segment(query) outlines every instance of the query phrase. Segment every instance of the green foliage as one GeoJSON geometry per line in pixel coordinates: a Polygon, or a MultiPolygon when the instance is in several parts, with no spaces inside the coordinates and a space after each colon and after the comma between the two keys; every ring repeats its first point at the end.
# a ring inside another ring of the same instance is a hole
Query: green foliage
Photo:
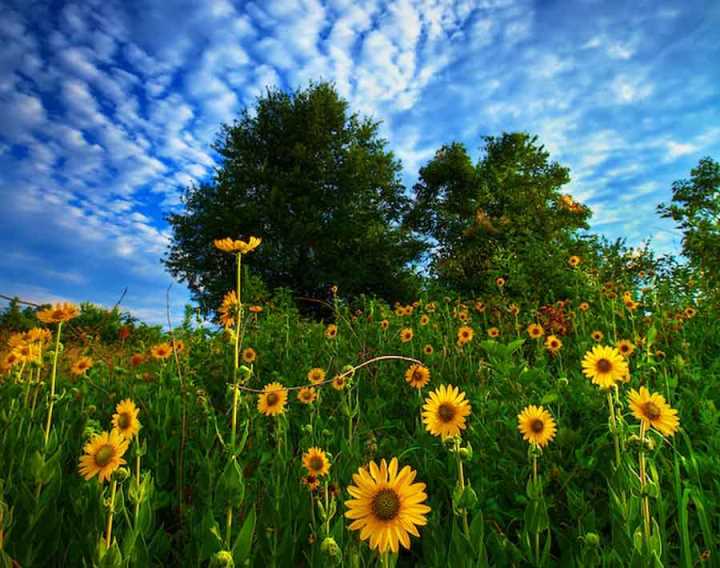
{"type": "Polygon", "coordinates": [[[673,219],[683,232],[682,252],[697,271],[706,294],[717,296],[720,289],[720,164],[709,157],[700,160],[697,166],[691,170],[691,178],[675,181],[672,186],[672,203],[658,205],[658,211],[663,217],[673,219]]]}
{"type": "Polygon", "coordinates": [[[564,276],[568,256],[581,253],[586,247],[577,238],[577,230],[587,227],[588,209],[571,201],[564,201],[559,190],[570,181],[568,169],[549,159],[549,155],[533,136],[523,133],[505,133],[499,137],[485,137],[484,157],[474,166],[463,144],[455,143],[441,148],[432,160],[420,170],[420,181],[415,187],[416,201],[405,221],[408,226],[437,244],[432,259],[433,272],[444,285],[464,293],[482,293],[490,289],[496,276],[503,276],[514,293],[530,295],[548,301],[564,295],[569,283],[564,276]],[[540,279],[545,283],[541,288],[536,285],[540,279]]]}
{"type": "Polygon", "coordinates": [[[212,248],[212,239],[257,235],[265,242],[248,257],[254,271],[269,288],[288,287],[301,296],[326,297],[329,286],[338,284],[343,294],[370,293],[391,299],[411,296],[415,282],[407,264],[417,258],[421,244],[397,225],[410,204],[399,180],[400,165],[378,134],[378,123],[349,113],[347,104],[330,84],[318,83],[290,94],[274,89],[257,99],[253,109],[245,109],[235,123],[223,126],[214,148],[223,160],[212,181],[188,188],[184,196],[185,211],[168,217],[174,236],[165,264],[173,275],[185,281],[204,310],[216,309],[234,282],[234,258],[212,248]]]}

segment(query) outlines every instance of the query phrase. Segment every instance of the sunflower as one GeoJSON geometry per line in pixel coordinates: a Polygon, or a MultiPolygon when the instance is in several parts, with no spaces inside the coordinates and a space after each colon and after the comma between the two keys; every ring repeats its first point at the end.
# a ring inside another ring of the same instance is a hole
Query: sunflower
{"type": "Polygon", "coordinates": [[[471,406],[465,398],[465,393],[461,392],[458,388],[451,385],[442,385],[430,394],[425,400],[422,413],[423,421],[428,432],[435,436],[441,436],[445,438],[459,435],[466,427],[465,417],[471,413],[471,406]]]}
{"type": "Polygon", "coordinates": [[[541,406],[528,405],[518,416],[518,429],[523,434],[523,438],[529,443],[537,446],[544,447],[554,438],[556,431],[556,424],[551,414],[541,406]]]}
{"type": "Polygon", "coordinates": [[[346,377],[342,375],[338,375],[333,378],[331,384],[334,389],[339,391],[344,389],[347,386],[346,377]]]}
{"type": "Polygon", "coordinates": [[[544,336],[544,329],[541,325],[536,323],[533,323],[528,326],[527,331],[528,335],[533,339],[539,339],[544,336]]]}
{"type": "Polygon", "coordinates": [[[314,387],[302,387],[298,392],[297,397],[300,402],[307,405],[313,402],[317,399],[317,395],[316,391],[314,387]]]}
{"type": "Polygon", "coordinates": [[[693,318],[696,314],[697,312],[695,308],[691,307],[686,307],[683,312],[686,318],[689,319],[693,318]]]}
{"type": "Polygon", "coordinates": [[[592,350],[586,353],[582,361],[582,372],[586,377],[591,379],[593,383],[605,389],[609,388],[615,384],[615,382],[623,380],[628,373],[628,365],[618,350],[614,347],[602,346],[595,346],[592,350]]]}
{"type": "Polygon", "coordinates": [[[464,323],[468,322],[470,318],[469,313],[464,309],[457,313],[457,315],[458,319],[464,323]]]}
{"type": "Polygon", "coordinates": [[[398,303],[395,307],[394,311],[395,315],[400,317],[404,316],[404,307],[399,304],[398,303]]]}
{"type": "Polygon", "coordinates": [[[131,399],[126,399],[117,404],[116,408],[116,412],[112,417],[112,421],[113,429],[119,432],[124,439],[130,440],[139,432],[141,425],[138,419],[139,410],[131,399]]]}
{"type": "Polygon", "coordinates": [[[579,304],[579,307],[580,311],[585,312],[586,312],[589,310],[590,306],[588,302],[583,302],[579,304]]]}
{"type": "Polygon", "coordinates": [[[463,326],[458,329],[457,335],[457,339],[459,344],[463,345],[467,343],[471,342],[474,336],[474,331],[471,327],[467,326],[463,326]]]}
{"type": "Polygon", "coordinates": [[[485,304],[481,301],[476,301],[474,306],[476,311],[479,313],[484,313],[486,308],[485,304]]]}
{"type": "Polygon", "coordinates": [[[86,356],[82,356],[72,365],[71,369],[71,373],[77,376],[86,374],[84,373],[93,366],[93,362],[91,358],[86,356]]]}
{"type": "Polygon", "coordinates": [[[151,347],[151,353],[152,357],[156,359],[163,360],[169,358],[172,354],[173,350],[171,344],[164,342],[151,347]]]}
{"type": "Polygon", "coordinates": [[[326,328],[324,333],[326,338],[330,339],[334,339],[337,335],[337,326],[334,324],[329,324],[326,328]]]}
{"type": "Polygon", "coordinates": [[[246,347],[242,352],[242,359],[244,363],[251,364],[256,361],[257,355],[256,351],[250,347],[246,347]]]}
{"type": "Polygon", "coordinates": [[[132,367],[136,367],[143,363],[145,360],[145,356],[140,353],[136,353],[131,356],[130,360],[130,364],[132,367]]]}
{"type": "Polygon", "coordinates": [[[640,303],[635,301],[631,299],[627,299],[623,301],[627,309],[632,312],[636,310],[639,307],[640,303]]]}
{"type": "Polygon", "coordinates": [[[496,285],[498,288],[502,288],[505,286],[506,282],[506,280],[502,277],[497,277],[495,280],[496,285]]]}
{"type": "Polygon", "coordinates": [[[520,310],[519,306],[516,304],[511,304],[508,308],[508,312],[509,312],[511,316],[515,317],[519,314],[520,310]]]}
{"type": "Polygon", "coordinates": [[[256,314],[261,313],[264,311],[264,307],[257,305],[253,305],[248,308],[248,312],[256,314]]]}
{"type": "Polygon", "coordinates": [[[427,344],[423,347],[423,353],[426,355],[432,355],[434,351],[433,345],[427,344]]]}
{"type": "Polygon", "coordinates": [[[496,338],[500,336],[500,330],[496,327],[492,327],[487,330],[488,335],[493,338],[496,338]]]}
{"type": "Polygon", "coordinates": [[[665,436],[672,436],[679,429],[679,419],[677,415],[677,411],[670,406],[662,395],[657,393],[650,394],[646,387],[640,387],[639,392],[633,389],[629,393],[628,397],[632,413],[639,420],[645,428],[652,427],[665,436]]]}
{"type": "Polygon", "coordinates": [[[58,323],[68,321],[75,318],[80,314],[80,310],[74,305],[70,303],[57,303],[48,308],[38,311],[36,315],[39,320],[47,324],[58,323]]]}
{"type": "Polygon", "coordinates": [[[622,355],[627,358],[631,356],[634,352],[636,347],[630,340],[622,339],[624,340],[620,340],[616,343],[616,347],[620,353],[622,355]]]}
{"type": "Polygon", "coordinates": [[[325,380],[326,376],[325,371],[321,368],[313,368],[308,372],[307,377],[310,382],[314,384],[321,384],[325,380]]]}
{"type": "Polygon", "coordinates": [[[412,328],[403,328],[400,332],[400,338],[401,342],[406,343],[412,340],[414,334],[412,328]]]}
{"type": "Polygon", "coordinates": [[[220,321],[226,330],[235,326],[235,319],[238,313],[238,301],[236,292],[234,290],[228,292],[224,295],[222,303],[218,311],[220,321]]]}
{"type": "Polygon", "coordinates": [[[420,318],[419,322],[421,326],[425,326],[429,323],[430,319],[428,315],[427,314],[423,314],[420,318]]]}
{"type": "Polygon", "coordinates": [[[265,386],[262,393],[258,395],[258,401],[257,405],[258,411],[267,416],[276,416],[284,413],[288,395],[287,391],[279,382],[274,382],[265,386]]]}
{"type": "Polygon", "coordinates": [[[581,262],[581,260],[579,256],[573,255],[568,260],[568,264],[572,267],[574,268],[578,266],[581,262]]]}
{"type": "Polygon", "coordinates": [[[179,339],[175,339],[171,341],[171,348],[172,346],[174,352],[178,354],[184,352],[185,348],[185,344],[183,340],[179,339]]]}
{"type": "Polygon", "coordinates": [[[223,252],[234,253],[247,254],[251,252],[261,244],[262,239],[257,237],[251,236],[247,242],[240,240],[234,240],[230,238],[218,239],[213,241],[215,247],[223,252]]]}
{"type": "Polygon", "coordinates": [[[562,342],[556,335],[551,335],[546,338],[545,345],[547,350],[554,354],[560,351],[562,347],[562,342]]]}
{"type": "Polygon", "coordinates": [[[25,333],[25,339],[29,342],[34,343],[47,344],[51,341],[52,337],[52,333],[48,330],[43,328],[35,327],[25,333]]]}
{"type": "Polygon", "coordinates": [[[426,304],[425,309],[428,313],[433,313],[436,311],[437,307],[435,302],[430,302],[426,304]]]}
{"type": "Polygon", "coordinates": [[[380,323],[380,326],[382,330],[387,330],[389,326],[389,322],[387,319],[383,319],[380,323]]]}
{"type": "Polygon", "coordinates": [[[405,371],[405,379],[408,384],[414,388],[420,390],[426,385],[427,385],[430,379],[430,370],[425,366],[417,364],[413,364],[405,371]]]}
{"type": "Polygon", "coordinates": [[[311,447],[308,451],[303,454],[302,463],[309,474],[319,478],[328,474],[330,467],[330,463],[324,451],[316,447],[311,447]]]}
{"type": "Polygon", "coordinates": [[[389,466],[383,458],[379,466],[372,460],[367,467],[360,467],[357,473],[352,475],[354,484],[346,488],[352,499],[345,501],[346,511],[345,516],[354,521],[348,526],[352,530],[360,530],[360,540],[369,540],[370,548],[382,553],[390,551],[397,554],[400,544],[407,549],[411,548],[409,535],[420,536],[416,526],[423,526],[427,524],[426,514],[430,512],[430,507],[424,504],[427,498],[424,483],[413,483],[417,472],[407,465],[398,473],[398,458],[392,458],[389,466]]]}
{"type": "Polygon", "coordinates": [[[103,432],[95,436],[84,447],[84,454],[79,461],[79,472],[87,481],[97,474],[100,482],[108,480],[113,472],[126,462],[122,457],[128,449],[129,442],[122,437],[119,432],[114,430],[109,433],[103,432]]]}
{"type": "Polygon", "coordinates": [[[596,342],[599,342],[603,340],[604,336],[603,332],[599,330],[594,330],[591,334],[592,339],[596,342]]]}
{"type": "Polygon", "coordinates": [[[311,492],[315,492],[319,488],[320,482],[318,478],[311,474],[309,474],[302,477],[302,482],[311,492]]]}

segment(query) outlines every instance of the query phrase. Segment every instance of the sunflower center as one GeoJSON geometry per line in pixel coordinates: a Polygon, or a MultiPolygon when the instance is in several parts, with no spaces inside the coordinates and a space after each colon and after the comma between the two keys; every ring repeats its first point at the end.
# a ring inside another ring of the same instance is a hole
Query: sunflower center
{"type": "Polygon", "coordinates": [[[273,406],[277,404],[279,400],[279,396],[278,394],[274,392],[270,392],[266,397],[266,401],[268,406],[273,406]]]}
{"type": "Polygon", "coordinates": [[[451,421],[454,417],[456,413],[456,410],[454,406],[448,403],[444,403],[439,406],[438,411],[438,416],[442,421],[447,423],[451,421]]]}
{"type": "Polygon", "coordinates": [[[393,489],[387,488],[378,492],[373,499],[371,506],[373,514],[378,518],[384,521],[389,521],[393,519],[398,515],[400,508],[400,500],[398,495],[393,489]]]}
{"type": "Polygon", "coordinates": [[[315,471],[319,471],[322,470],[324,464],[322,458],[319,456],[313,456],[310,460],[309,462],[311,469],[315,471]]]}
{"type": "Polygon", "coordinates": [[[600,358],[596,363],[596,367],[599,372],[604,373],[609,373],[613,367],[611,362],[604,358],[600,358]]]}
{"type": "Polygon", "coordinates": [[[109,444],[105,444],[99,449],[95,455],[95,462],[97,466],[102,467],[108,465],[113,457],[115,452],[113,446],[109,444]]]}
{"type": "Polygon", "coordinates": [[[129,428],[131,424],[131,419],[129,413],[121,413],[119,416],[118,420],[118,424],[119,428],[123,430],[129,428]]]}
{"type": "Polygon", "coordinates": [[[535,417],[530,424],[530,428],[533,432],[537,434],[541,433],[544,429],[544,422],[540,419],[536,418],[535,417]]]}
{"type": "Polygon", "coordinates": [[[643,404],[643,414],[650,420],[656,420],[660,417],[661,413],[660,409],[656,404],[651,401],[649,401],[643,404]]]}
{"type": "Polygon", "coordinates": [[[417,382],[418,383],[423,381],[423,374],[418,370],[417,370],[413,372],[412,378],[413,382],[417,382]]]}

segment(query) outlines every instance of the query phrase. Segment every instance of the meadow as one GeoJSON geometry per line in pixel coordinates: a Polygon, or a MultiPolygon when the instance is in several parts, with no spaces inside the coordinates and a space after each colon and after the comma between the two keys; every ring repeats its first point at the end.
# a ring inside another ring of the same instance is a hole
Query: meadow
{"type": "Polygon", "coordinates": [[[299,311],[294,297],[281,290],[260,304],[243,301],[243,260],[261,241],[215,241],[216,248],[236,257],[238,281],[219,308],[220,326],[208,326],[190,313],[183,324],[167,330],[120,324],[109,337],[78,326],[80,308],[64,303],[37,310],[35,327],[4,333],[0,384],[0,558],[3,566],[653,566],[718,566],[720,439],[718,404],[720,400],[717,307],[699,301],[691,283],[631,269],[613,281],[605,281],[582,257],[567,258],[568,277],[575,281],[575,294],[540,307],[507,293],[507,277],[494,276],[494,292],[481,299],[426,293],[412,302],[392,305],[368,297],[349,301],[333,286],[313,318],[299,311]]]}

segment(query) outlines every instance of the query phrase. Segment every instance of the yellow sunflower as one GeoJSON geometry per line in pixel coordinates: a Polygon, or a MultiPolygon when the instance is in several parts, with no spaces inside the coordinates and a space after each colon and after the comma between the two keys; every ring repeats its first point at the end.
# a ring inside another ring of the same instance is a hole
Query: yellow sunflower
{"type": "Polygon", "coordinates": [[[400,338],[403,343],[406,343],[412,340],[414,334],[412,328],[403,328],[400,332],[400,338]]]}
{"type": "Polygon", "coordinates": [[[389,326],[389,322],[387,319],[383,319],[380,323],[380,326],[382,330],[387,330],[389,326]]]}
{"type": "Polygon", "coordinates": [[[35,327],[26,332],[25,337],[26,340],[32,343],[48,344],[52,338],[52,333],[48,330],[43,328],[35,327]]]}
{"type": "Polygon", "coordinates": [[[639,392],[635,390],[631,390],[628,396],[631,411],[636,418],[641,421],[645,428],[651,427],[655,429],[665,436],[672,436],[679,429],[679,419],[677,415],[677,411],[670,406],[662,395],[657,393],[650,394],[646,387],[640,387],[639,392]]]}
{"type": "Polygon", "coordinates": [[[405,371],[405,379],[408,384],[414,388],[420,390],[426,385],[427,385],[430,379],[430,370],[423,365],[413,364],[405,371]]]}
{"type": "Polygon", "coordinates": [[[119,432],[114,430],[109,433],[103,432],[97,435],[84,446],[84,454],[79,461],[79,472],[87,481],[97,474],[100,482],[108,480],[113,472],[126,462],[122,457],[128,449],[129,442],[122,437],[119,432]]]}
{"type": "Polygon", "coordinates": [[[330,463],[324,451],[316,447],[311,447],[308,451],[303,454],[302,462],[308,473],[318,478],[322,477],[328,474],[330,469],[330,463]]]}
{"type": "Polygon", "coordinates": [[[578,266],[581,262],[581,260],[579,256],[573,255],[568,260],[568,264],[572,267],[574,268],[578,266]]]}
{"type": "Polygon", "coordinates": [[[244,363],[251,364],[256,361],[257,355],[256,351],[250,347],[246,347],[242,352],[242,359],[244,363]]]}
{"type": "Polygon", "coordinates": [[[430,507],[424,504],[427,499],[424,483],[413,483],[417,472],[407,465],[398,473],[398,458],[392,458],[389,466],[383,458],[379,466],[372,460],[367,467],[360,467],[357,473],[352,475],[354,484],[346,488],[352,498],[344,503],[347,508],[345,516],[353,521],[348,528],[352,530],[360,530],[360,540],[369,540],[370,548],[382,553],[389,551],[397,554],[400,543],[406,550],[410,548],[410,534],[420,537],[417,527],[427,525],[426,515],[430,512],[430,507]]]}
{"type": "Polygon", "coordinates": [[[511,304],[508,308],[508,312],[509,312],[511,316],[515,317],[519,314],[520,310],[519,306],[516,304],[511,304]]]}
{"type": "Polygon", "coordinates": [[[498,288],[502,288],[505,286],[506,282],[506,280],[502,277],[497,277],[495,280],[496,285],[498,288]]]}
{"type": "Polygon", "coordinates": [[[262,239],[257,237],[251,236],[247,242],[240,240],[234,240],[230,238],[218,239],[214,240],[214,246],[218,249],[230,253],[234,253],[247,254],[251,252],[261,244],[262,239]]]}
{"type": "Polygon", "coordinates": [[[324,334],[325,332],[325,337],[329,339],[334,339],[337,335],[337,326],[334,324],[329,324],[326,328],[324,334]]]}
{"type": "Polygon", "coordinates": [[[559,352],[562,347],[562,342],[556,335],[551,335],[546,338],[545,345],[546,349],[553,354],[559,352]]]}
{"type": "Polygon", "coordinates": [[[238,313],[238,301],[236,292],[234,290],[226,293],[224,297],[221,305],[218,311],[220,321],[226,330],[235,327],[236,318],[238,313]]]}
{"type": "Polygon", "coordinates": [[[423,353],[426,355],[432,355],[434,351],[433,345],[427,344],[423,347],[423,353]]]}
{"type": "Polygon", "coordinates": [[[463,326],[458,329],[457,336],[458,343],[462,345],[471,342],[474,336],[474,331],[471,327],[467,326],[463,326]]]}
{"type": "Polygon", "coordinates": [[[326,375],[325,371],[321,368],[313,368],[308,372],[307,377],[310,382],[314,384],[318,384],[322,383],[325,379],[326,375]]]}
{"type": "Polygon", "coordinates": [[[459,435],[466,427],[466,418],[471,412],[471,405],[465,398],[465,393],[461,392],[458,388],[451,385],[442,385],[430,394],[423,406],[422,417],[427,431],[433,435],[445,438],[459,435]]]}
{"type": "Polygon", "coordinates": [[[616,347],[620,353],[622,355],[627,358],[631,356],[634,352],[636,347],[630,340],[622,339],[624,340],[620,340],[616,343],[616,347]]]}
{"type": "Polygon", "coordinates": [[[523,435],[523,439],[536,446],[545,447],[554,438],[556,431],[556,424],[551,414],[541,406],[529,405],[518,415],[518,429],[523,435]]]}
{"type": "Polygon", "coordinates": [[[302,387],[298,392],[297,397],[300,402],[304,404],[310,404],[317,399],[317,395],[316,391],[314,387],[302,387]]]}
{"type": "Polygon", "coordinates": [[[346,377],[342,375],[338,375],[332,379],[331,385],[334,389],[339,391],[344,389],[347,386],[346,377]]]}
{"type": "Polygon", "coordinates": [[[603,340],[604,336],[603,332],[599,330],[594,330],[591,334],[592,339],[596,342],[599,342],[603,340]]]}
{"type": "Polygon", "coordinates": [[[607,346],[595,346],[592,350],[587,352],[582,361],[582,372],[587,378],[591,379],[593,383],[604,389],[612,387],[616,382],[621,381],[628,375],[628,367],[627,363],[616,348],[607,346]]]}
{"type": "Polygon", "coordinates": [[[93,366],[93,362],[91,358],[86,356],[82,356],[72,365],[71,369],[71,373],[77,376],[86,374],[84,373],[93,366]]]}
{"type": "Polygon", "coordinates": [[[131,399],[126,399],[117,404],[116,408],[116,412],[112,417],[112,423],[113,429],[119,432],[124,439],[130,440],[139,432],[141,425],[138,419],[139,410],[131,399]]]}
{"type": "Polygon", "coordinates": [[[696,314],[697,312],[695,308],[691,307],[686,307],[683,312],[686,318],[689,319],[693,318],[696,314]]]}
{"type": "Polygon", "coordinates": [[[166,342],[161,343],[151,347],[151,354],[153,358],[160,360],[164,360],[168,358],[172,355],[173,351],[172,346],[166,342]]]}
{"type": "Polygon", "coordinates": [[[302,482],[311,492],[315,492],[318,488],[320,484],[319,480],[315,475],[309,474],[302,477],[302,482]]]}
{"type": "Polygon", "coordinates": [[[544,329],[541,325],[536,323],[533,323],[528,326],[527,331],[528,335],[533,339],[541,339],[544,335],[544,329]]]}
{"type": "Polygon", "coordinates": [[[588,302],[583,302],[579,304],[579,307],[580,311],[585,312],[586,312],[589,310],[590,306],[588,302]]]}
{"type": "Polygon", "coordinates": [[[479,313],[484,313],[486,308],[485,304],[481,301],[476,301],[474,306],[476,311],[479,313]]]}
{"type": "Polygon", "coordinates": [[[68,321],[80,315],[80,310],[74,305],[70,303],[57,303],[48,308],[38,311],[36,315],[39,320],[47,324],[58,323],[68,321]]]}
{"type": "Polygon", "coordinates": [[[492,327],[487,330],[488,335],[493,338],[496,338],[500,336],[500,330],[496,327],[492,327]]]}
{"type": "Polygon", "coordinates": [[[262,393],[258,395],[258,401],[257,405],[258,411],[267,416],[275,416],[284,414],[288,396],[287,391],[279,382],[274,382],[265,386],[262,393]]]}
{"type": "Polygon", "coordinates": [[[430,319],[428,315],[427,314],[423,314],[420,318],[419,322],[421,326],[425,326],[429,323],[430,319]]]}

